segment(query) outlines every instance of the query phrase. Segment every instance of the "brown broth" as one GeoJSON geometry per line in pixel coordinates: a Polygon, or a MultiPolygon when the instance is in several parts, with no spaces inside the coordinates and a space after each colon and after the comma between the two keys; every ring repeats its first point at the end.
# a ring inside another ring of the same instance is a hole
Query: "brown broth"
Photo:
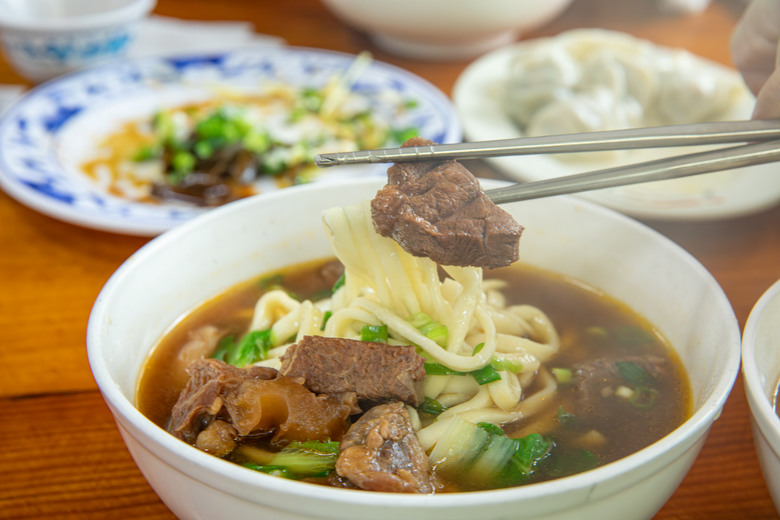
{"type": "MultiPolygon", "coordinates": [[[[550,436],[561,446],[571,444],[588,449],[603,464],[622,458],[655,442],[682,424],[691,415],[692,399],[688,378],[676,353],[655,328],[625,305],[602,293],[573,280],[527,265],[517,264],[510,267],[486,272],[486,277],[503,279],[509,283],[503,291],[509,304],[529,304],[538,307],[547,314],[555,325],[561,338],[561,349],[556,358],[546,364],[547,368],[569,367],[589,359],[628,356],[660,355],[670,360],[671,376],[657,381],[658,395],[652,407],[638,408],[613,395],[604,398],[614,402],[614,407],[603,418],[596,431],[608,441],[603,444],[595,442],[590,428],[563,427],[559,414],[560,410],[568,411],[573,409],[577,394],[572,385],[560,384],[558,394],[543,411],[527,421],[504,426],[508,436],[519,437],[534,433],[550,436]]],[[[137,400],[139,411],[164,428],[177,397],[187,380],[184,363],[179,359],[180,351],[190,332],[209,323],[229,333],[241,335],[249,325],[254,305],[263,291],[262,281],[282,275],[286,289],[302,298],[308,298],[332,286],[333,275],[326,280],[319,274],[330,261],[323,260],[292,267],[239,285],[199,307],[176,324],[153,350],[139,378],[137,400]]]]}

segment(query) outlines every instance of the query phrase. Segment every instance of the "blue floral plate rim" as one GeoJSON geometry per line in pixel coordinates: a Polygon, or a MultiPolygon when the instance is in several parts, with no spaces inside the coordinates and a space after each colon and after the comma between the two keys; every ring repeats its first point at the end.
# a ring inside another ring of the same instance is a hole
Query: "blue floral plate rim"
{"type": "MultiPolygon", "coordinates": [[[[0,117],[0,188],[19,202],[43,214],[79,226],[128,235],[155,236],[210,209],[174,204],[151,204],[132,201],[109,194],[90,181],[85,175],[64,164],[60,148],[63,142],[87,146],[68,130],[83,117],[97,118],[117,107],[131,111],[140,97],[154,97],[161,86],[173,91],[219,85],[230,85],[279,78],[299,84],[310,81],[320,81],[338,71],[346,70],[357,56],[343,52],[303,47],[268,47],[243,48],[213,53],[181,54],[122,59],[62,76],[32,88],[0,117]]],[[[462,129],[452,101],[438,87],[409,71],[382,61],[373,60],[357,82],[369,89],[387,88],[405,94],[418,102],[405,118],[420,128],[421,135],[438,142],[459,142],[462,138],[462,129]]],[[[325,170],[318,182],[353,176],[383,174],[388,165],[371,165],[341,170],[337,175],[325,170]]]]}

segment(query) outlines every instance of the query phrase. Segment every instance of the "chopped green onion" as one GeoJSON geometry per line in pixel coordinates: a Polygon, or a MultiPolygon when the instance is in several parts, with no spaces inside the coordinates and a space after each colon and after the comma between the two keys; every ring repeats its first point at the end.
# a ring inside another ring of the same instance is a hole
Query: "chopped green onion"
{"type": "Polygon", "coordinates": [[[193,150],[196,156],[202,159],[207,159],[213,155],[214,148],[210,142],[206,140],[201,140],[194,143],[193,150]]]}
{"type": "Polygon", "coordinates": [[[428,327],[424,327],[421,331],[425,336],[434,341],[437,345],[442,346],[446,346],[448,337],[448,331],[446,326],[434,322],[428,327]]]}
{"type": "Polygon", "coordinates": [[[658,395],[658,390],[640,385],[636,387],[635,386],[633,395],[629,398],[629,402],[633,407],[642,409],[652,407],[657,399],[658,395]]]}
{"type": "Polygon", "coordinates": [[[332,292],[334,293],[339,289],[345,284],[345,273],[342,273],[342,274],[337,280],[334,284],[332,288],[332,292]]]}
{"type": "Polygon", "coordinates": [[[364,325],[361,330],[361,341],[378,342],[387,343],[388,337],[388,329],[387,325],[384,324],[380,325],[364,325]]]}
{"type": "Polygon", "coordinates": [[[327,323],[333,313],[329,310],[324,312],[322,324],[320,329],[324,331],[327,323]]]}
{"type": "Polygon", "coordinates": [[[501,376],[497,370],[490,364],[486,365],[486,366],[469,373],[472,375],[479,385],[487,384],[501,379],[501,376]]]}
{"type": "Polygon", "coordinates": [[[446,407],[436,400],[429,397],[425,397],[422,403],[417,407],[418,411],[432,415],[438,416],[446,410],[446,407]]]}
{"type": "Polygon", "coordinates": [[[192,172],[196,163],[196,159],[190,152],[183,151],[176,152],[171,160],[171,165],[175,173],[188,173],[192,172]]]}
{"type": "Polygon", "coordinates": [[[555,367],[550,369],[559,384],[567,384],[571,382],[573,378],[573,374],[571,369],[558,367],[555,367]]]}
{"type": "Polygon", "coordinates": [[[157,144],[152,144],[140,148],[133,157],[133,161],[137,162],[141,162],[153,159],[157,159],[161,157],[163,152],[162,147],[157,144]]]}
{"type": "Polygon", "coordinates": [[[476,380],[479,385],[483,385],[495,381],[500,380],[501,376],[496,368],[491,363],[479,369],[468,372],[463,372],[454,370],[439,363],[433,362],[425,362],[424,367],[427,375],[470,375],[476,380]]]}
{"type": "Polygon", "coordinates": [[[484,342],[480,342],[482,343],[477,344],[472,351],[472,356],[474,356],[478,354],[484,347],[484,342]]]}
{"type": "Polygon", "coordinates": [[[440,346],[446,346],[448,338],[448,334],[447,327],[431,318],[431,317],[424,313],[417,313],[407,318],[406,321],[419,330],[424,335],[435,342],[440,346]]]}
{"type": "Polygon", "coordinates": [[[156,134],[162,142],[168,145],[173,145],[175,140],[175,124],[172,116],[169,112],[161,111],[155,114],[152,121],[152,125],[156,134]]]}
{"type": "Polygon", "coordinates": [[[476,425],[489,433],[500,436],[504,436],[506,434],[501,427],[495,424],[487,422],[480,422],[476,425]]]}
{"type": "Polygon", "coordinates": [[[260,154],[263,153],[269,149],[271,145],[271,140],[267,133],[256,131],[251,131],[243,138],[242,143],[245,149],[256,154],[260,154]]]}
{"type": "Polygon", "coordinates": [[[432,321],[431,317],[424,313],[420,312],[410,316],[406,318],[406,321],[410,323],[414,327],[418,329],[423,326],[432,321]]]}
{"type": "Polygon", "coordinates": [[[431,362],[429,363],[424,363],[424,368],[427,375],[467,375],[463,372],[459,372],[449,368],[439,363],[431,362]]]}
{"type": "Polygon", "coordinates": [[[491,361],[491,366],[496,370],[500,371],[502,370],[511,372],[516,374],[522,371],[523,367],[522,363],[515,361],[507,359],[500,359],[494,357],[491,361]]]}

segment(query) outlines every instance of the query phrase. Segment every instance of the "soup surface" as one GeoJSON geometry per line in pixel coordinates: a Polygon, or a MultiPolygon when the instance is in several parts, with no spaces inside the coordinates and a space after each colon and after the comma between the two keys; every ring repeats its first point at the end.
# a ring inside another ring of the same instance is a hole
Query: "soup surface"
{"type": "MultiPolygon", "coordinates": [[[[542,442],[538,457],[524,469],[523,478],[487,484],[481,480],[450,474],[434,464],[433,471],[439,482],[436,492],[465,491],[543,481],[591,469],[626,456],[655,442],[679,426],[691,413],[692,401],[688,378],[675,352],[653,326],[620,302],[580,283],[527,265],[516,265],[486,272],[485,280],[498,279],[506,282],[503,292],[509,303],[533,305],[545,312],[557,329],[561,346],[556,355],[538,368],[556,379],[557,392],[544,398],[539,411],[530,417],[499,425],[508,438],[542,442]]],[[[187,368],[194,360],[214,354],[191,349],[191,338],[205,327],[216,327],[220,336],[241,335],[248,329],[257,300],[271,287],[282,287],[297,299],[316,301],[329,293],[340,271],[340,264],[333,259],[299,265],[241,284],[196,309],[176,323],[153,350],[140,376],[137,392],[137,404],[141,412],[161,427],[166,428],[174,405],[188,380],[187,368]]],[[[260,435],[239,439],[239,448],[224,457],[234,462],[288,477],[282,470],[270,470],[252,458],[257,454],[279,451],[280,447],[271,443],[269,437],[260,435]]],[[[303,480],[323,484],[350,487],[330,469],[303,480]]],[[[423,425],[433,423],[437,412],[428,400],[417,409],[423,425]]],[[[532,387],[525,390],[530,395],[535,394],[532,387]]]]}

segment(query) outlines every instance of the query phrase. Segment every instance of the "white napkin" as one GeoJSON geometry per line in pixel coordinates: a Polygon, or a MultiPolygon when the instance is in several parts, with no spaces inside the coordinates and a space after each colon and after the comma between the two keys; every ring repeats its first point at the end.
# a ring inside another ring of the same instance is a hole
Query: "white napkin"
{"type": "MultiPolygon", "coordinates": [[[[230,49],[255,45],[285,45],[283,38],[255,33],[252,23],[240,21],[193,21],[153,15],[142,22],[135,40],[128,52],[128,57],[136,57],[171,54],[218,52],[226,51],[230,49]]],[[[0,115],[24,93],[25,88],[20,85],[0,85],[0,115]]]]}
{"type": "Polygon", "coordinates": [[[168,54],[216,52],[253,45],[282,45],[285,41],[279,37],[256,34],[251,23],[238,21],[192,21],[154,15],[148,18],[142,23],[133,45],[128,54],[132,57],[168,54]]]}

